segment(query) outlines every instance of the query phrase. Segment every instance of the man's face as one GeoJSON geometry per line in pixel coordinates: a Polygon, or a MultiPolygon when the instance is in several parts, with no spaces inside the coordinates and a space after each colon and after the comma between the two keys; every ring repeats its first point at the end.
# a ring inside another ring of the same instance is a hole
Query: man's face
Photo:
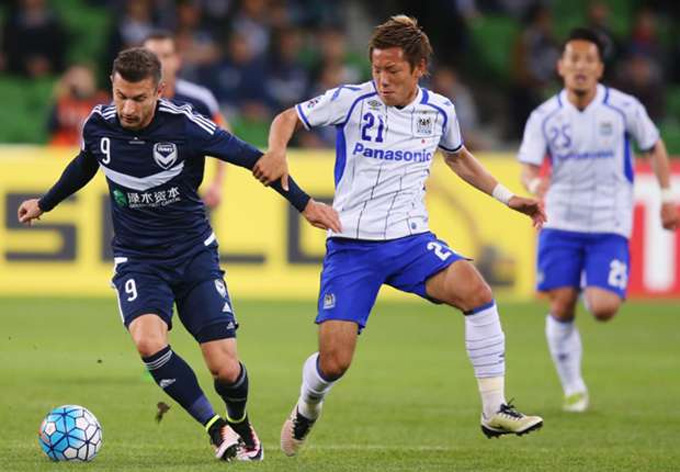
{"type": "Polygon", "coordinates": [[[405,58],[403,49],[399,47],[384,49],[373,49],[371,54],[372,70],[373,79],[379,95],[383,102],[389,106],[404,106],[409,104],[417,92],[418,79],[425,73],[425,62],[423,61],[413,69],[405,58]]]}
{"type": "Polygon", "coordinates": [[[175,44],[173,40],[169,38],[167,39],[149,39],[144,42],[143,46],[155,54],[161,62],[163,81],[173,83],[181,66],[181,61],[179,55],[176,50],[175,44]]]}
{"type": "Polygon", "coordinates": [[[138,82],[128,82],[117,73],[112,78],[112,87],[113,97],[119,119],[122,127],[134,131],[145,128],[150,123],[154,116],[156,104],[162,91],[163,86],[156,86],[152,77],[150,77],[138,82]]]}
{"type": "Polygon", "coordinates": [[[583,40],[572,40],[567,43],[564,53],[558,62],[558,71],[563,80],[566,89],[580,95],[593,91],[602,75],[604,70],[604,65],[599,55],[597,46],[591,42],[583,40]]]}

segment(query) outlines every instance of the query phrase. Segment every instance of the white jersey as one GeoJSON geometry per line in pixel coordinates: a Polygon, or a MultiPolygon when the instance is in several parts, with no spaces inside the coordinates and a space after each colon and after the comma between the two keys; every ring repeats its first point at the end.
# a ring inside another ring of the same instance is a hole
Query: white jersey
{"type": "Polygon", "coordinates": [[[410,104],[400,109],[383,103],[376,91],[373,81],[354,86],[341,86],[296,106],[298,116],[307,129],[320,126],[333,125],[337,128],[336,148],[334,209],[339,213],[342,226],[342,233],[329,232],[329,236],[366,240],[389,240],[428,231],[428,216],[424,201],[426,180],[429,174],[433,157],[439,147],[449,152],[458,152],[463,144],[454,106],[447,98],[419,87],[417,95],[410,104]]]}
{"type": "Polygon", "coordinates": [[[651,150],[659,139],[659,131],[650,119],[643,105],[635,98],[616,90],[598,84],[595,98],[583,111],[579,111],[568,99],[564,90],[538,107],[531,115],[526,125],[522,144],[517,158],[523,163],[540,165],[547,154],[552,164],[551,182],[546,198],[547,228],[589,233],[615,233],[629,238],[632,230],[634,165],[630,139],[634,138],[642,151],[651,150]]]}

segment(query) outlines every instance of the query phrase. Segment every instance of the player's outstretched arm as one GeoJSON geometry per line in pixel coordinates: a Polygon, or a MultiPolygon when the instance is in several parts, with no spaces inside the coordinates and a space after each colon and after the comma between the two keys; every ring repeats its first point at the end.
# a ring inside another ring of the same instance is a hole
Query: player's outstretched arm
{"type": "Polygon", "coordinates": [[[39,220],[43,212],[40,208],[38,199],[30,199],[22,202],[18,209],[18,219],[20,223],[30,226],[32,225],[33,220],[39,220]]]}
{"type": "Polygon", "coordinates": [[[93,178],[97,171],[98,167],[97,161],[89,156],[86,152],[82,151],[68,164],[60,178],[41,199],[32,199],[24,201],[18,208],[18,218],[21,223],[31,225],[33,220],[39,219],[42,214],[51,210],[62,201],[83,187],[93,178]]]}
{"type": "Polygon", "coordinates": [[[460,151],[456,153],[445,153],[445,160],[448,166],[460,177],[465,181],[474,187],[504,203],[514,210],[529,216],[532,220],[534,227],[539,228],[545,223],[546,218],[542,203],[538,199],[520,197],[511,193],[508,189],[501,185],[475,157],[463,146],[460,151]]]}
{"type": "Polygon", "coordinates": [[[253,169],[253,175],[261,182],[266,185],[270,185],[271,183],[280,179],[284,189],[288,191],[288,167],[286,157],[287,146],[294,133],[301,125],[296,112],[293,108],[289,108],[276,116],[271,125],[268,140],[268,149],[263,156],[257,163],[253,169]]]}
{"type": "Polygon", "coordinates": [[[665,144],[660,138],[650,152],[646,153],[651,157],[651,163],[660,186],[661,190],[661,219],[663,227],[668,230],[674,230],[680,228],[680,217],[677,206],[672,197],[670,183],[670,165],[665,144]]]}
{"type": "Polygon", "coordinates": [[[310,199],[302,213],[305,218],[311,225],[325,230],[330,229],[337,233],[341,233],[341,226],[338,213],[331,207],[323,203],[310,199]]]}

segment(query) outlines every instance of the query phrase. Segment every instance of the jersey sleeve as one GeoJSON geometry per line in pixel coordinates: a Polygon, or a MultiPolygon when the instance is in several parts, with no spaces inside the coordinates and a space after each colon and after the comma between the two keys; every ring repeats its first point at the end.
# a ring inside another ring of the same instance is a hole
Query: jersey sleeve
{"type": "Polygon", "coordinates": [[[451,104],[449,110],[443,110],[444,118],[445,121],[443,125],[444,127],[442,136],[439,143],[439,147],[447,152],[456,153],[461,150],[463,143],[462,135],[455,107],[451,104]]]}
{"type": "Polygon", "coordinates": [[[525,126],[522,142],[518,154],[518,160],[522,163],[540,166],[544,159],[547,149],[547,142],[544,134],[542,130],[542,124],[539,115],[534,111],[530,116],[525,126]]]}
{"type": "Polygon", "coordinates": [[[223,161],[242,167],[249,169],[253,168],[258,159],[262,156],[262,152],[250,144],[242,140],[222,128],[216,127],[211,134],[202,129],[194,129],[191,137],[199,148],[199,154],[203,155],[212,156],[223,161]]]}
{"type": "Polygon", "coordinates": [[[638,100],[634,100],[632,105],[629,107],[626,131],[632,135],[642,151],[647,151],[652,149],[660,137],[660,132],[650,118],[644,106],[638,100]]]}
{"type": "Polygon", "coordinates": [[[296,105],[295,108],[299,118],[307,130],[317,127],[340,124],[345,120],[349,104],[346,99],[350,94],[347,92],[343,94],[341,88],[335,88],[327,91],[322,95],[316,97],[296,105]]]}
{"type": "Polygon", "coordinates": [[[92,125],[93,117],[91,114],[83,128],[81,149],[79,153],[67,166],[58,180],[40,199],[38,204],[41,210],[46,212],[50,211],[61,202],[85,186],[96,175],[99,165],[95,157],[89,152],[88,147],[87,131],[92,125]]]}

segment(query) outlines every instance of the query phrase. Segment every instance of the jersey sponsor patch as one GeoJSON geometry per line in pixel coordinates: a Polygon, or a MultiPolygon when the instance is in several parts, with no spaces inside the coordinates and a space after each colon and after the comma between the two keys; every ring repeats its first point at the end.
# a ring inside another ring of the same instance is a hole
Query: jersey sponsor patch
{"type": "MultiPolygon", "coordinates": [[[[114,196],[116,203],[120,206],[125,206],[125,199],[130,209],[165,207],[170,204],[178,202],[181,200],[180,192],[178,187],[172,187],[166,190],[161,190],[145,192],[129,192],[125,194],[126,198],[118,197],[114,196]]],[[[117,189],[115,192],[121,193],[117,189]]]]}
{"type": "Polygon", "coordinates": [[[153,156],[155,161],[162,169],[166,170],[172,167],[172,166],[177,160],[178,155],[177,151],[177,147],[175,143],[160,142],[155,144],[153,148],[153,156]]]}
{"type": "Polygon", "coordinates": [[[112,194],[113,198],[116,204],[120,207],[124,207],[128,206],[128,202],[125,193],[117,189],[112,192],[112,194]]]}

